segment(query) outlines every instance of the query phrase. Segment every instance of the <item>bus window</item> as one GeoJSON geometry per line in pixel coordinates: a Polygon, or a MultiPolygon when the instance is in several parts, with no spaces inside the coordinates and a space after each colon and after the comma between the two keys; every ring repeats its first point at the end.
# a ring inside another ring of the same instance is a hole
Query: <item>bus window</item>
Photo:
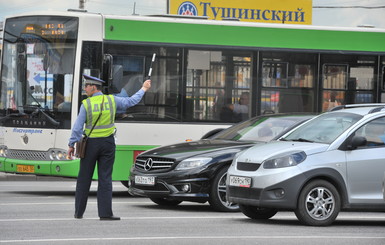
{"type": "Polygon", "coordinates": [[[314,105],[314,97],[315,69],[317,60],[317,56],[313,54],[278,52],[261,52],[262,60],[261,71],[259,82],[262,86],[260,101],[260,114],[275,113],[300,112],[311,112],[315,110],[314,105]]]}
{"type": "Polygon", "coordinates": [[[117,93],[121,96],[131,96],[137,92],[142,86],[142,84],[145,78],[145,56],[137,56],[131,55],[125,56],[119,55],[113,57],[113,73],[114,71],[112,86],[113,91],[108,91],[110,92],[117,93]]]}
{"type": "Polygon", "coordinates": [[[323,98],[322,111],[326,111],[334,107],[339,105],[344,104],[345,98],[345,89],[348,82],[348,78],[347,74],[348,66],[343,64],[324,64],[322,68],[323,70],[322,83],[324,88],[323,93],[323,98]]]}
{"type": "Polygon", "coordinates": [[[8,19],[6,23],[4,35],[3,58],[2,65],[7,71],[2,73],[2,94],[0,108],[1,114],[23,115],[23,118],[31,118],[34,120],[19,120],[20,125],[31,127],[37,125],[43,127],[47,127],[58,126],[62,128],[68,128],[71,126],[69,114],[71,106],[73,77],[75,58],[75,48],[77,41],[77,35],[78,19],[70,17],[62,17],[46,16],[36,19],[35,17],[15,18],[8,19]]]}
{"type": "Polygon", "coordinates": [[[251,73],[250,54],[231,53],[222,51],[198,50],[189,50],[188,55],[186,90],[186,119],[189,121],[196,121],[200,120],[207,121],[234,122],[238,122],[249,118],[251,98],[250,93],[251,73]]]}
{"type": "Polygon", "coordinates": [[[375,86],[377,86],[377,78],[375,66],[376,60],[376,56],[352,55],[345,55],[345,56],[325,54],[326,55],[321,55],[322,69],[322,93],[323,97],[322,106],[322,111],[325,111],[335,106],[344,104],[365,103],[371,103],[377,100],[375,86]]]}
{"type": "MultiPolygon", "coordinates": [[[[101,78],[102,70],[102,66],[103,58],[101,50],[102,50],[102,42],[97,42],[85,41],[82,48],[81,67],[81,74],[89,75],[95,77],[101,78]]],[[[84,88],[84,82],[81,75],[79,84],[80,86],[78,99],[79,108],[83,100],[87,98],[84,88]]]]}
{"type": "Polygon", "coordinates": [[[262,80],[263,86],[268,87],[287,87],[288,69],[288,63],[286,62],[263,62],[262,80]]]}
{"type": "Polygon", "coordinates": [[[157,53],[155,62],[152,68],[152,87],[138,104],[124,111],[120,111],[116,115],[117,122],[132,121],[164,121],[179,122],[183,120],[181,114],[181,97],[182,91],[180,85],[182,76],[180,75],[181,55],[180,49],[171,47],[160,47],[136,46],[127,44],[105,43],[104,45],[105,53],[112,55],[113,64],[112,68],[113,78],[109,87],[109,92],[118,96],[130,96],[137,92],[141,87],[143,82],[146,78],[151,61],[153,53],[157,53]]]}

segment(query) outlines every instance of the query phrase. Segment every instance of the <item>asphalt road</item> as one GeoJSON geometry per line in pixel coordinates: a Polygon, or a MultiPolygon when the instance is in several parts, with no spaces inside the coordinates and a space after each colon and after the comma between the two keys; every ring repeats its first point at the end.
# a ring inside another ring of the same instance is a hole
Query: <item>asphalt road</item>
{"type": "Polygon", "coordinates": [[[96,193],[97,183],[92,184],[87,210],[83,220],[73,219],[75,180],[30,176],[17,176],[0,174],[0,244],[165,244],[169,245],[182,244],[281,244],[289,245],[310,244],[364,244],[368,245],[385,244],[385,213],[341,213],[334,224],[328,227],[310,227],[301,225],[292,212],[281,212],[269,220],[263,222],[251,220],[241,213],[224,213],[214,212],[208,204],[198,204],[185,202],[174,208],[164,208],[152,203],[148,198],[130,197],[123,186],[119,183],[114,183],[113,207],[115,215],[119,216],[123,219],[119,221],[100,221],[97,216],[96,193]]]}

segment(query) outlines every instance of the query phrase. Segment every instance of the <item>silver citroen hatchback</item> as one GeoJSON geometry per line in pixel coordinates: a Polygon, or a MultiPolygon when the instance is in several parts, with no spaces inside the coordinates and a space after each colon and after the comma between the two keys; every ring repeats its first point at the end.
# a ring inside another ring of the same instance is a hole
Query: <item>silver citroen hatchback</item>
{"type": "Polygon", "coordinates": [[[336,107],[331,111],[320,115],[287,133],[278,141],[254,146],[238,154],[234,159],[227,173],[227,190],[228,200],[239,204],[242,212],[247,216],[253,219],[268,219],[274,216],[279,210],[292,210],[303,224],[317,226],[329,225],[334,221],[341,210],[374,211],[385,211],[385,204],[382,187],[385,169],[385,104],[348,105],[336,107]]]}

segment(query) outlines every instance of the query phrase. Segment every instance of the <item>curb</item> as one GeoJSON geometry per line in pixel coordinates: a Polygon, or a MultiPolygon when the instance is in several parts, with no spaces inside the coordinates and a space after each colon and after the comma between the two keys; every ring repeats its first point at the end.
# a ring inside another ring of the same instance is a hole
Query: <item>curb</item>
{"type": "Polygon", "coordinates": [[[0,172],[0,181],[72,181],[76,178],[69,178],[50,176],[41,176],[26,174],[20,174],[10,173],[0,172]]]}

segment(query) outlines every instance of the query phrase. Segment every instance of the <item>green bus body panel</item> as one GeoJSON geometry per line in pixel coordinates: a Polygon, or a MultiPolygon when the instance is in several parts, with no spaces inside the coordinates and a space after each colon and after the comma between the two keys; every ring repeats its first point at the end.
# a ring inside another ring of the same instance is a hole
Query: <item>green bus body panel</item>
{"type": "Polygon", "coordinates": [[[80,159],[75,159],[77,160],[69,161],[52,161],[51,168],[51,175],[53,176],[72,177],[77,177],[78,175],[80,163],[80,159]]]}
{"type": "Polygon", "coordinates": [[[113,181],[114,180],[128,180],[128,177],[130,173],[130,170],[133,164],[134,155],[134,151],[145,151],[153,148],[157,146],[131,146],[117,145],[116,148],[115,158],[114,169],[112,176],[113,181]]]}
{"type": "Polygon", "coordinates": [[[18,173],[17,170],[17,165],[33,165],[35,170],[36,171],[32,174],[41,175],[51,175],[51,161],[39,161],[29,160],[9,159],[5,159],[4,166],[5,164],[5,172],[18,173]]]}
{"type": "Polygon", "coordinates": [[[5,158],[4,157],[0,157],[0,172],[4,172],[5,170],[5,164],[4,161],[5,163],[5,158]]]}
{"type": "Polygon", "coordinates": [[[80,162],[79,160],[69,161],[42,161],[28,160],[8,159],[4,159],[4,169],[0,169],[0,171],[12,173],[26,174],[21,172],[17,172],[17,165],[33,165],[35,172],[31,174],[40,175],[44,175],[64,177],[77,177],[80,162]]]}
{"type": "Polygon", "coordinates": [[[133,20],[111,19],[105,19],[105,40],[149,42],[180,44],[208,45],[223,46],[251,47],[270,48],[282,48],[312,50],[333,50],[354,51],[385,52],[385,32],[369,32],[329,30],[296,29],[261,27],[216,25],[200,24],[140,21],[133,20]]]}
{"type": "MultiPolygon", "coordinates": [[[[80,163],[80,159],[76,159],[72,161],[45,161],[23,160],[0,158],[0,172],[17,173],[24,174],[28,174],[30,173],[25,173],[17,172],[17,165],[33,165],[35,172],[30,174],[40,175],[45,175],[63,177],[72,177],[76,178],[78,174],[79,170],[80,163]]],[[[157,146],[127,146],[117,145],[115,157],[114,170],[112,175],[112,179],[118,181],[127,181],[130,173],[130,169],[133,164],[134,151],[146,151],[157,146]]],[[[93,175],[93,179],[98,179],[97,171],[96,167],[93,175]]]]}

